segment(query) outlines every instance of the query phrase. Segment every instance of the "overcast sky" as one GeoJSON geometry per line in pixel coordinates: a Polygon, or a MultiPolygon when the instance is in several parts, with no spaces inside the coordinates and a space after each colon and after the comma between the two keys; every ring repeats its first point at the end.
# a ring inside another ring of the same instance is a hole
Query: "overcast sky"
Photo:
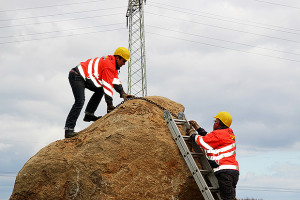
{"type": "MultiPolygon", "coordinates": [[[[300,200],[300,125],[299,121],[300,81],[300,0],[171,0],[148,0],[145,6],[145,25],[148,96],[163,96],[185,105],[186,118],[195,120],[208,131],[212,131],[213,117],[220,111],[226,110],[233,115],[232,127],[237,137],[238,159],[240,166],[240,179],[237,189],[237,198],[254,198],[268,200],[300,200]]],[[[122,46],[128,47],[128,30],[126,26],[126,15],[128,0],[68,0],[62,1],[12,0],[8,1],[0,0],[0,164],[0,200],[5,200],[9,198],[13,188],[15,177],[28,159],[49,143],[64,138],[64,125],[66,117],[73,103],[73,97],[68,81],[68,73],[71,68],[90,58],[112,54],[117,47],[122,46]]],[[[127,65],[121,69],[121,76],[125,90],[127,87],[127,65]]],[[[75,130],[80,131],[91,124],[82,122],[82,112],[75,130]]],[[[106,104],[102,101],[95,115],[105,115],[106,104]]],[[[115,94],[114,105],[121,103],[119,97],[115,94]]],[[[92,95],[88,90],[86,100],[92,95]]]]}

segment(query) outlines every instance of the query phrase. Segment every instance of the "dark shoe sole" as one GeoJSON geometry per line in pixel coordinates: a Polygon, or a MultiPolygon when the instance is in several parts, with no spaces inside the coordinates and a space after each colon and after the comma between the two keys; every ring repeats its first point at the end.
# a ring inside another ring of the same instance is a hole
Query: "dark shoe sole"
{"type": "Polygon", "coordinates": [[[97,117],[93,117],[93,119],[89,119],[89,117],[85,116],[83,120],[83,121],[87,122],[96,121],[102,117],[102,116],[97,117]]]}
{"type": "Polygon", "coordinates": [[[70,133],[65,133],[65,138],[70,138],[78,135],[78,133],[76,132],[72,132],[70,133]]]}

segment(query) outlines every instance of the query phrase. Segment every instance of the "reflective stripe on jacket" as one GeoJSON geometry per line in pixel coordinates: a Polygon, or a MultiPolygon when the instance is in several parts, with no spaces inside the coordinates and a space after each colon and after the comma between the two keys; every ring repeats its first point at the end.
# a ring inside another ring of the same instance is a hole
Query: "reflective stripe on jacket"
{"type": "Polygon", "coordinates": [[[111,55],[107,55],[109,56],[93,58],[81,63],[77,66],[80,73],[85,79],[90,79],[96,87],[103,87],[105,94],[111,97],[112,99],[113,95],[113,85],[118,85],[122,84],[118,76],[118,71],[116,68],[116,61],[114,56],[111,55]]]}
{"type": "Polygon", "coordinates": [[[215,172],[220,170],[227,169],[239,170],[239,166],[237,161],[236,158],[236,149],[235,136],[231,128],[227,128],[225,129],[221,129],[215,130],[208,134],[204,136],[197,135],[195,138],[195,142],[206,151],[207,158],[210,160],[215,160],[219,165],[219,167],[214,169],[215,172]]]}

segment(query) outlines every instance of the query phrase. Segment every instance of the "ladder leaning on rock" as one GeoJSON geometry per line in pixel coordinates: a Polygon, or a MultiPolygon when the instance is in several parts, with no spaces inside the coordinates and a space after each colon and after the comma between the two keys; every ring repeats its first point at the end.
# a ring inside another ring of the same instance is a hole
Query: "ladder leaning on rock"
{"type": "Polygon", "coordinates": [[[195,142],[191,142],[188,135],[182,135],[179,129],[178,125],[180,125],[185,133],[190,129],[190,125],[186,119],[184,113],[178,113],[178,119],[174,119],[171,114],[169,110],[164,110],[163,116],[179,149],[195,180],[205,200],[221,200],[219,189],[218,181],[214,174],[214,173],[206,157],[206,155],[202,148],[199,147],[195,142]],[[200,170],[198,165],[200,165],[200,170]],[[189,149],[188,144],[190,147],[189,149]]]}

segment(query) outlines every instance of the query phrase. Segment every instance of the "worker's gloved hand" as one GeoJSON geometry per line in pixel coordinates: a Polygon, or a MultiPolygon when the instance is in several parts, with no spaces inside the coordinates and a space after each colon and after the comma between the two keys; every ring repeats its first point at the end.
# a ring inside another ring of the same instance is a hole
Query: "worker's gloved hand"
{"type": "Polygon", "coordinates": [[[190,141],[192,142],[196,142],[195,141],[196,134],[192,134],[190,137],[190,141]]]}
{"type": "Polygon", "coordinates": [[[196,130],[200,128],[200,127],[197,123],[196,121],[192,120],[189,121],[189,122],[192,127],[196,129],[196,130]]]}
{"type": "Polygon", "coordinates": [[[122,98],[125,100],[132,98],[136,98],[135,97],[134,95],[130,95],[125,93],[125,94],[122,95],[122,98]]]}
{"type": "Polygon", "coordinates": [[[197,132],[192,128],[187,130],[188,135],[197,134],[197,132]]]}
{"type": "Polygon", "coordinates": [[[111,104],[107,104],[107,113],[108,113],[115,109],[115,107],[111,104]]]}

